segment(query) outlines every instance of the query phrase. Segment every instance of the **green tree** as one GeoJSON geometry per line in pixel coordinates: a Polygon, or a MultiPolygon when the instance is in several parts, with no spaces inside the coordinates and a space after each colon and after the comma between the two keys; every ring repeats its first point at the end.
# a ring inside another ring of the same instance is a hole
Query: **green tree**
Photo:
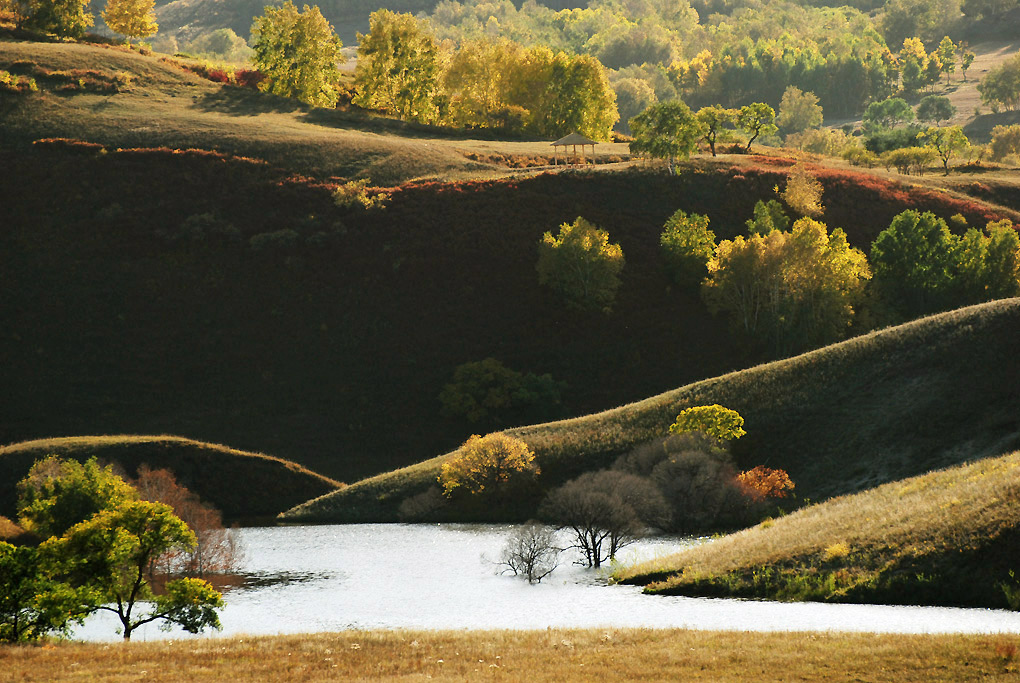
{"type": "Polygon", "coordinates": [[[103,20],[111,30],[128,38],[140,39],[153,35],[159,30],[154,9],[156,0],[107,0],[106,7],[101,14],[103,20]]]}
{"type": "Polygon", "coordinates": [[[534,111],[535,125],[546,134],[560,136],[576,131],[595,140],[608,140],[614,125],[619,118],[615,93],[609,83],[606,69],[591,55],[570,56],[559,52],[553,59],[550,79],[547,92],[543,100],[543,105],[534,111]]]}
{"type": "Polygon", "coordinates": [[[623,78],[614,82],[613,86],[616,93],[618,111],[620,118],[619,128],[625,133],[630,133],[629,120],[658,101],[656,93],[646,80],[638,78],[623,78]]]}
{"type": "Polygon", "coordinates": [[[630,127],[636,139],[630,143],[630,153],[646,155],[654,158],[666,159],[670,174],[675,174],[677,159],[687,159],[697,148],[697,143],[705,134],[704,128],[686,104],[678,99],[654,104],[637,116],[630,120],[630,127]]]}
{"type": "Polygon", "coordinates": [[[950,75],[955,72],[956,62],[957,46],[948,36],[944,36],[940,42],[936,51],[941,67],[941,71],[947,75],[947,82],[950,75]]]}
{"type": "Polygon", "coordinates": [[[870,103],[863,114],[863,121],[865,130],[870,132],[880,129],[890,129],[913,120],[915,115],[913,110],[903,98],[889,98],[883,101],[870,103]]]}
{"type": "Polygon", "coordinates": [[[696,118],[703,130],[703,139],[708,143],[712,156],[716,156],[716,142],[725,140],[728,136],[732,135],[732,128],[736,124],[737,110],[724,108],[718,105],[701,108],[697,113],[696,118]]]}
{"type": "Polygon", "coordinates": [[[916,116],[918,120],[926,122],[932,122],[938,126],[940,121],[951,119],[956,113],[956,108],[951,102],[948,97],[940,96],[930,95],[923,98],[918,105],[916,111],[916,116]]]}
{"type": "Polygon", "coordinates": [[[981,96],[982,102],[997,112],[1001,107],[1011,111],[1020,107],[1020,52],[996,66],[990,69],[978,84],[977,88],[981,96]]]}
{"type": "Polygon", "coordinates": [[[962,73],[964,82],[966,82],[966,74],[976,57],[975,53],[965,48],[961,45],[961,73],[962,73]]]}
{"type": "Polygon", "coordinates": [[[683,410],[677,417],[673,425],[669,426],[669,432],[676,435],[693,432],[700,432],[721,441],[730,441],[738,439],[747,433],[743,428],[744,418],[736,411],[717,404],[703,406],[697,406],[683,410]]]}
{"type": "Polygon", "coordinates": [[[817,128],[823,123],[823,108],[818,104],[819,99],[813,92],[804,92],[794,86],[788,86],[782,97],[776,122],[780,131],[785,135],[799,133],[809,129],[817,128]]]}
{"type": "Polygon", "coordinates": [[[748,135],[748,141],[745,147],[745,153],[749,153],[752,143],[761,135],[770,135],[775,133],[778,129],[775,123],[776,114],[773,108],[765,103],[757,102],[741,107],[737,116],[737,125],[748,135]]]}
{"type": "Polygon", "coordinates": [[[990,152],[993,160],[999,161],[1009,155],[1020,155],[1020,123],[1006,126],[999,125],[994,127],[991,132],[990,152]]]}
{"type": "Polygon", "coordinates": [[[965,305],[1020,295],[1020,238],[1009,219],[998,222],[992,222],[987,225],[984,234],[972,228],[960,239],[956,252],[957,264],[955,287],[957,297],[953,304],[965,305]]]}
{"type": "Polygon", "coordinates": [[[757,200],[753,210],[753,218],[745,222],[749,235],[766,235],[776,230],[784,231],[790,226],[790,220],[783,209],[781,203],[773,199],[767,201],[757,200]]]}
{"type": "Polygon", "coordinates": [[[59,573],[73,585],[93,590],[102,603],[96,609],[114,612],[120,621],[124,639],[129,641],[133,631],[139,626],[159,620],[166,626],[175,624],[194,634],[207,627],[220,628],[216,609],[223,606],[222,596],[206,581],[189,578],[169,581],[161,594],[154,594],[146,577],[150,564],[163,553],[174,548],[190,548],[196,544],[195,535],[184,522],[175,516],[168,505],[143,501],[127,501],[112,509],[106,509],[69,529],[63,536],[50,538],[39,549],[59,567],[59,573]],[[150,609],[137,611],[143,603],[150,609]]]}
{"type": "Polygon", "coordinates": [[[953,281],[957,261],[956,241],[945,222],[930,212],[921,213],[915,210],[907,210],[897,215],[887,229],[883,230],[872,244],[870,258],[876,288],[884,300],[903,317],[917,316],[944,309],[952,301],[953,281]]]}
{"type": "Polygon", "coordinates": [[[21,12],[24,18],[22,24],[26,28],[42,31],[50,32],[62,37],[81,38],[85,35],[85,30],[94,25],[94,18],[88,7],[90,0],[23,0],[21,12]]]}
{"type": "Polygon", "coordinates": [[[770,345],[777,356],[833,342],[844,336],[854,316],[854,308],[862,297],[864,285],[870,274],[864,253],[850,247],[842,230],[838,229],[829,234],[824,225],[809,218],[802,218],[795,222],[790,233],[778,232],[721,242],[708,266],[709,276],[702,289],[703,298],[713,312],[727,312],[735,328],[770,345]]]}
{"type": "Polygon", "coordinates": [[[917,135],[923,140],[926,146],[934,150],[943,163],[945,173],[948,177],[950,171],[949,164],[952,157],[969,146],[969,141],[960,126],[952,126],[944,128],[931,127],[917,135]]]}
{"type": "Polygon", "coordinates": [[[50,633],[64,633],[71,623],[80,623],[93,607],[88,591],[76,591],[68,585],[50,577],[36,548],[0,542],[0,642],[18,642],[35,640],[50,633]]]}
{"type": "Polygon", "coordinates": [[[609,234],[579,216],[573,223],[565,223],[560,226],[559,234],[554,237],[551,232],[546,232],[539,243],[539,257],[537,267],[540,284],[549,286],[562,295],[571,306],[585,310],[595,310],[610,311],[620,284],[619,275],[624,265],[624,256],[619,244],[609,243],[609,234]]]}
{"type": "Polygon", "coordinates": [[[61,535],[73,526],[88,519],[100,511],[115,507],[136,497],[134,489],[113,472],[112,466],[101,467],[93,456],[83,464],[73,460],[63,460],[55,456],[50,456],[35,463],[18,485],[19,498],[18,505],[19,522],[26,529],[43,538],[61,535]]]}
{"type": "Polygon", "coordinates": [[[335,107],[338,97],[337,84],[340,79],[338,65],[344,61],[341,52],[342,43],[318,8],[305,5],[300,13],[291,0],[287,0],[280,7],[266,6],[263,16],[255,18],[251,31],[254,64],[267,78],[258,86],[264,91],[286,97],[293,97],[312,105],[329,108],[335,107]]]}
{"type": "Polygon", "coordinates": [[[356,97],[352,100],[359,106],[370,109],[379,109],[396,114],[400,119],[432,123],[440,119],[439,101],[441,93],[441,70],[439,45],[423,23],[410,14],[397,13],[381,8],[370,15],[370,31],[368,35],[358,34],[358,58],[355,76],[356,97]]]}
{"type": "Polygon", "coordinates": [[[497,490],[513,481],[524,478],[533,478],[541,473],[535,461],[535,454],[522,439],[499,432],[484,436],[472,435],[442,466],[438,480],[445,496],[450,497],[459,489],[474,495],[497,490]]]}
{"type": "Polygon", "coordinates": [[[462,364],[455,369],[453,380],[445,385],[439,396],[443,414],[450,417],[464,417],[470,422],[495,427],[505,426],[512,420],[523,422],[543,421],[554,417],[559,408],[564,384],[555,380],[548,374],[523,373],[510,369],[494,358],[488,358],[481,361],[462,364]]]}
{"type": "Polygon", "coordinates": [[[676,283],[685,286],[697,286],[707,274],[706,264],[713,254],[716,245],[714,232],[708,228],[709,220],[707,216],[694,213],[689,214],[678,209],[666,222],[660,237],[660,245],[668,272],[676,283]]]}

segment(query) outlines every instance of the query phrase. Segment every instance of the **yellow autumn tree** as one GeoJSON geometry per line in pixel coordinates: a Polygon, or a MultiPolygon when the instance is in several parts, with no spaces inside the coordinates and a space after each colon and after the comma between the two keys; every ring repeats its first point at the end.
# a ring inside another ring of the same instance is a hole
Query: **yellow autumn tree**
{"type": "Polygon", "coordinates": [[[701,432],[721,441],[736,440],[747,433],[743,428],[744,419],[738,412],[718,404],[704,406],[697,406],[683,410],[668,430],[673,434],[681,434],[693,432],[701,432]]]}
{"type": "Polygon", "coordinates": [[[155,0],[107,0],[106,8],[102,13],[103,20],[111,30],[129,38],[141,39],[155,34],[159,30],[154,10],[155,0]]]}
{"type": "Polygon", "coordinates": [[[534,461],[535,454],[522,439],[499,432],[484,436],[472,435],[441,468],[441,473],[438,479],[445,496],[450,497],[459,488],[474,494],[490,491],[517,478],[537,476],[541,471],[534,461]]]}

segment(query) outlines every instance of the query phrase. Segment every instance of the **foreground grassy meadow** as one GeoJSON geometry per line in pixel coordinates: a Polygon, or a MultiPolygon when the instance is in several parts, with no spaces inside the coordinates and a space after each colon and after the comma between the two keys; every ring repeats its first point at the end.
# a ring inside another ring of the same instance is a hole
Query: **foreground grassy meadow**
{"type": "Polygon", "coordinates": [[[864,681],[891,683],[910,681],[1015,681],[1020,670],[1019,639],[1016,635],[951,636],[832,633],[753,633],[652,630],[591,629],[579,630],[456,632],[348,632],[308,635],[101,645],[61,643],[53,645],[0,648],[0,664],[6,680],[19,682],[110,681],[193,681],[197,683],[228,681],[456,681],[479,680],[549,682],[615,680],[751,681],[864,681]]]}

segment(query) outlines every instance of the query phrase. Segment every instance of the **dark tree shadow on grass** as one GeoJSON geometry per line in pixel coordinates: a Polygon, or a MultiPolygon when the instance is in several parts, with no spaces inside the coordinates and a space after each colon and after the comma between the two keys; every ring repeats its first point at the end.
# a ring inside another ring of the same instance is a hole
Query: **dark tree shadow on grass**
{"type": "Polygon", "coordinates": [[[194,107],[204,112],[213,112],[239,116],[251,116],[269,113],[291,113],[306,112],[311,108],[299,100],[282,97],[245,88],[230,86],[225,86],[216,91],[205,95],[196,100],[194,107]]]}

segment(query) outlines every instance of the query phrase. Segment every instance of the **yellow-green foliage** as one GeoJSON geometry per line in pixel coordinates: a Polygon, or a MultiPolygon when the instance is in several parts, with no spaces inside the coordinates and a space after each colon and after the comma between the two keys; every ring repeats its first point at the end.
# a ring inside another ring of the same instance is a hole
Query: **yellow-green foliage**
{"type": "Polygon", "coordinates": [[[670,426],[669,432],[673,434],[680,434],[699,431],[718,439],[726,441],[738,439],[747,433],[743,428],[744,419],[738,412],[717,404],[706,406],[696,406],[683,411],[678,415],[674,424],[670,426]]]}
{"type": "Polygon", "coordinates": [[[35,79],[24,75],[16,76],[5,70],[0,70],[0,91],[4,92],[15,93],[38,92],[39,89],[35,79]]]}
{"type": "Polygon", "coordinates": [[[380,190],[368,190],[370,180],[364,179],[350,181],[336,187],[332,194],[335,205],[341,208],[359,207],[368,210],[383,209],[389,203],[390,197],[387,193],[380,190]]]}
{"type": "Polygon", "coordinates": [[[535,454],[522,439],[502,433],[493,433],[485,436],[473,435],[465,443],[442,467],[438,479],[445,495],[450,496],[455,490],[462,488],[475,495],[496,488],[522,475],[535,477],[541,472],[534,461],[535,454]]]}
{"type": "Polygon", "coordinates": [[[782,194],[783,198],[792,210],[804,216],[815,218],[821,216],[824,211],[824,207],[821,202],[823,189],[821,184],[803,165],[799,164],[793,168],[788,177],[785,189],[782,194]]]}
{"type": "Polygon", "coordinates": [[[619,244],[609,242],[609,233],[579,216],[572,224],[566,223],[561,225],[557,236],[547,231],[539,243],[539,258],[537,266],[540,284],[548,285],[562,295],[570,305],[581,309],[610,311],[620,284],[619,275],[624,266],[624,256],[619,244]]]}
{"type": "Polygon", "coordinates": [[[107,0],[106,7],[100,15],[112,31],[130,38],[144,38],[155,34],[158,30],[154,8],[155,0],[107,0]]]}
{"type": "Polygon", "coordinates": [[[1001,584],[1020,557],[1016,535],[1020,522],[1020,452],[891,483],[859,494],[843,496],[801,510],[773,522],[767,529],[763,524],[683,552],[649,566],[639,565],[617,572],[616,579],[648,585],[648,592],[754,596],[774,598],[868,601],[890,600],[907,602],[1006,606],[1001,584]]]}

